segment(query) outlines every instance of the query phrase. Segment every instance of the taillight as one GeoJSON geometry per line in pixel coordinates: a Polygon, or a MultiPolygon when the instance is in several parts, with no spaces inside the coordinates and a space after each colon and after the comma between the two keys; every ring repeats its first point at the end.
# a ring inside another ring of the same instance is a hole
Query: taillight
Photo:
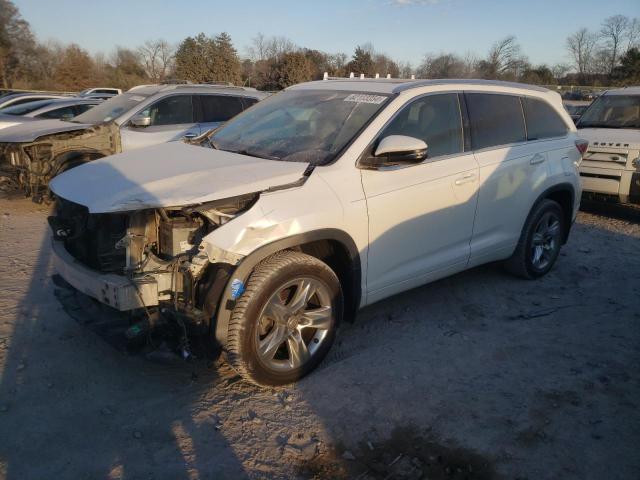
{"type": "Polygon", "coordinates": [[[580,139],[575,141],[576,148],[580,153],[582,157],[586,152],[589,144],[589,142],[585,140],[580,139]]]}

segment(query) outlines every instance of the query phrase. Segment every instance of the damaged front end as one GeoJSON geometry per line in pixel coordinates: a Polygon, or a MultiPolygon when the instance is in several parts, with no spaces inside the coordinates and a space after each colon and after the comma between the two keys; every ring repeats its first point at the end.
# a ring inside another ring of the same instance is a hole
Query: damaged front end
{"type": "Polygon", "coordinates": [[[90,214],[85,206],[58,198],[56,215],[48,218],[54,237],[53,244],[55,268],[60,276],[76,289],[117,310],[131,312],[134,320],[126,336],[146,335],[155,323],[171,321],[180,326],[179,332],[199,334],[208,332],[224,287],[232,270],[241,258],[233,254],[217,252],[212,258],[213,247],[202,239],[252,206],[258,200],[258,194],[249,194],[188,207],[146,209],[128,212],[90,214]]]}
{"type": "Polygon", "coordinates": [[[118,127],[113,124],[104,124],[95,127],[46,135],[42,136],[31,142],[10,142],[0,143],[0,193],[21,193],[38,201],[49,199],[48,183],[52,178],[68,169],[91,160],[120,152],[120,139],[118,127]]]}

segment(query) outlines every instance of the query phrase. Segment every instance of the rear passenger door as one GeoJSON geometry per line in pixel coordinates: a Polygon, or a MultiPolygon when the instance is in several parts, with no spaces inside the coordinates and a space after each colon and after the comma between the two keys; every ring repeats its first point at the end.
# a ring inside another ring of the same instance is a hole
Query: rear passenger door
{"type": "Polygon", "coordinates": [[[217,127],[241,112],[245,108],[241,97],[226,95],[219,95],[203,94],[197,95],[198,101],[197,119],[199,128],[202,133],[217,127]]]}
{"type": "Polygon", "coordinates": [[[512,253],[519,239],[523,225],[533,204],[548,184],[548,147],[543,139],[536,138],[531,131],[528,142],[523,101],[531,111],[529,102],[516,95],[467,92],[465,98],[470,119],[472,147],[479,166],[480,180],[478,206],[471,245],[470,266],[506,258],[512,253]]]}
{"type": "Polygon", "coordinates": [[[368,301],[373,302],[390,295],[464,269],[468,261],[477,198],[478,176],[477,165],[472,152],[465,148],[465,137],[458,93],[443,93],[423,96],[412,101],[397,114],[379,135],[371,150],[374,151],[379,141],[390,135],[404,135],[421,139],[428,144],[428,158],[421,163],[394,167],[361,170],[362,182],[367,204],[369,221],[369,241],[367,281],[368,301]]]}
{"type": "Polygon", "coordinates": [[[193,96],[189,94],[177,94],[162,98],[137,113],[149,117],[151,121],[150,125],[145,127],[137,127],[126,123],[121,130],[122,151],[179,140],[185,137],[200,135],[200,129],[194,118],[194,106],[193,96]]]}

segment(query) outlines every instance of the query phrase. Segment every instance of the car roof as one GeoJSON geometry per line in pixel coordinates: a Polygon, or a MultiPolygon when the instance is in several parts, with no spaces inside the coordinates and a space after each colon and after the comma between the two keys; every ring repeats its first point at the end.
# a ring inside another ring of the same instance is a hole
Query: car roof
{"type": "Polygon", "coordinates": [[[390,94],[394,94],[417,88],[433,86],[451,85],[457,88],[472,88],[476,86],[503,88],[514,88],[525,90],[540,92],[550,92],[545,88],[537,86],[512,82],[489,80],[463,79],[452,79],[416,80],[386,78],[376,79],[362,79],[356,78],[333,79],[308,82],[289,87],[288,90],[304,90],[308,89],[327,90],[337,90],[366,92],[390,94]]]}
{"type": "Polygon", "coordinates": [[[269,94],[259,91],[254,88],[229,85],[211,84],[152,84],[150,85],[142,85],[134,87],[128,90],[127,93],[139,93],[143,95],[153,95],[159,93],[169,92],[176,93],[211,93],[230,94],[232,93],[247,96],[262,98],[269,94]]]}
{"type": "Polygon", "coordinates": [[[608,95],[640,95],[640,86],[633,86],[629,87],[627,87],[616,89],[608,90],[603,94],[608,95]]]}
{"type": "Polygon", "coordinates": [[[36,92],[17,92],[15,93],[11,93],[6,95],[2,97],[4,101],[5,100],[10,98],[31,97],[37,97],[60,98],[67,97],[69,96],[61,93],[36,92]]]}

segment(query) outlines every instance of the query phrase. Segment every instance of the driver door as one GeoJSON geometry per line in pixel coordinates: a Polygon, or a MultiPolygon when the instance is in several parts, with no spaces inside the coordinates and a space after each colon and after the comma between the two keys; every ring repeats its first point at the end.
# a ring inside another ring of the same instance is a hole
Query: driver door
{"type": "Polygon", "coordinates": [[[200,127],[194,120],[193,95],[172,95],[161,99],[147,107],[137,115],[142,115],[150,118],[150,125],[142,127],[134,126],[129,122],[121,128],[121,142],[123,151],[179,140],[184,137],[200,135],[200,127]]]}
{"type": "Polygon", "coordinates": [[[458,93],[444,93],[423,96],[406,105],[385,128],[374,143],[373,153],[380,140],[390,135],[404,135],[421,139],[427,143],[427,159],[415,164],[360,170],[369,216],[369,240],[367,281],[368,303],[464,269],[468,263],[478,192],[478,166],[471,151],[465,151],[464,130],[458,93]]]}

